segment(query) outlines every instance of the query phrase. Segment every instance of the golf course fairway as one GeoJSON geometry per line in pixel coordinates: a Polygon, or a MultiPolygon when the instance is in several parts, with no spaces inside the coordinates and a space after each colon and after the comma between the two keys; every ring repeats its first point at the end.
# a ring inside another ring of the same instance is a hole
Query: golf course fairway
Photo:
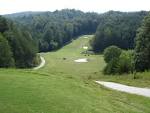
{"type": "Polygon", "coordinates": [[[71,43],[56,51],[45,53],[41,53],[41,55],[45,60],[45,64],[43,67],[36,70],[32,69],[0,69],[0,113],[150,113],[150,98],[121,92],[109,89],[106,88],[94,82],[95,80],[99,80],[112,81],[135,86],[144,87],[150,87],[150,83],[148,82],[150,79],[149,75],[150,73],[146,72],[142,74],[139,73],[139,79],[133,80],[131,75],[126,75],[118,76],[120,75],[113,76],[103,75],[102,71],[105,65],[106,65],[103,59],[103,55],[95,55],[81,54],[85,51],[84,46],[90,48],[89,41],[92,37],[92,35],[85,35],[87,36],[82,36],[77,39],[72,41],[71,43]],[[82,59],[86,58],[88,62],[76,62],[73,60],[82,59]],[[90,38],[83,38],[88,37],[90,38]]]}

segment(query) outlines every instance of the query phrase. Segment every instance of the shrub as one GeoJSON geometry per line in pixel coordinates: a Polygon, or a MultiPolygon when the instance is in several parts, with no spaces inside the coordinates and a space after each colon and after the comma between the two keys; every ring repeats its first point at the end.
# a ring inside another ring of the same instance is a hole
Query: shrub
{"type": "Polygon", "coordinates": [[[104,70],[104,73],[107,74],[115,74],[117,69],[116,70],[117,66],[117,63],[119,59],[120,53],[121,55],[122,50],[116,46],[111,46],[107,48],[104,50],[104,60],[105,60],[107,64],[104,70]]]}
{"type": "Polygon", "coordinates": [[[104,58],[107,64],[105,68],[104,69],[104,74],[113,74],[120,73],[118,74],[127,73],[133,72],[134,68],[134,65],[133,60],[134,62],[134,58],[133,55],[134,57],[133,51],[123,51],[119,48],[115,46],[109,46],[111,47],[106,48],[104,52],[104,58]]]}
{"type": "Polygon", "coordinates": [[[133,60],[134,62],[133,51],[123,51],[119,57],[119,59],[117,65],[116,72],[121,74],[122,73],[128,73],[133,72],[134,68],[134,64],[133,60]]]}
{"type": "Polygon", "coordinates": [[[118,60],[119,59],[115,58],[112,60],[108,63],[107,63],[106,67],[105,67],[103,72],[105,73],[103,74],[114,74],[118,72],[116,72],[117,68],[117,64],[118,60]]]}
{"type": "Polygon", "coordinates": [[[122,50],[116,46],[110,46],[104,50],[104,61],[105,59],[106,63],[109,63],[111,60],[119,58],[120,54],[121,54],[122,50]]]}

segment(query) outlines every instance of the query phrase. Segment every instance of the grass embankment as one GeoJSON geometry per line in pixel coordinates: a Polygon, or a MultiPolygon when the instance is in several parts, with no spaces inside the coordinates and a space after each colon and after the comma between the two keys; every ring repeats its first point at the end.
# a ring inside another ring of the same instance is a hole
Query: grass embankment
{"type": "Polygon", "coordinates": [[[55,52],[43,53],[42,54],[46,61],[46,65],[42,68],[38,70],[27,70],[5,69],[0,69],[0,112],[5,113],[150,113],[150,98],[134,95],[123,93],[116,91],[110,90],[99,85],[93,82],[97,79],[102,80],[115,81],[129,84],[133,85],[144,86],[150,86],[148,72],[141,78],[133,80],[131,75],[123,76],[103,76],[102,71],[105,65],[102,55],[95,55],[85,56],[80,52],[84,51],[83,46],[88,45],[89,37],[88,39],[81,37],[70,44],[55,52]],[[73,61],[79,58],[88,58],[89,62],[85,63],[77,63],[73,61]]]}

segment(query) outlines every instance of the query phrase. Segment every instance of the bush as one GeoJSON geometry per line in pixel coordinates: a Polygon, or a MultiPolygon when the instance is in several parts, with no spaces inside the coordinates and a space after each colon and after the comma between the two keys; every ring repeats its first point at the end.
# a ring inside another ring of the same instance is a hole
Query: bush
{"type": "Polygon", "coordinates": [[[134,64],[133,60],[134,62],[133,51],[123,51],[120,56],[117,64],[116,72],[121,74],[122,73],[128,73],[133,72],[134,68],[134,64]]]}
{"type": "Polygon", "coordinates": [[[107,64],[104,70],[104,73],[107,74],[115,74],[117,70],[116,67],[117,69],[117,63],[119,59],[120,53],[121,55],[122,50],[116,46],[111,46],[107,48],[104,50],[104,59],[107,64]]]}
{"type": "Polygon", "coordinates": [[[110,46],[104,50],[104,61],[105,59],[106,63],[109,63],[111,60],[119,58],[120,54],[121,54],[122,50],[116,46],[110,46]]]}
{"type": "Polygon", "coordinates": [[[117,68],[117,64],[118,60],[119,59],[115,58],[109,62],[104,69],[103,73],[104,71],[104,74],[114,74],[118,72],[116,72],[117,68]]]}
{"type": "Polygon", "coordinates": [[[114,74],[119,73],[117,74],[128,73],[133,72],[134,68],[134,62],[133,64],[134,59],[133,55],[133,51],[123,51],[119,48],[115,46],[111,46],[107,48],[106,48],[104,52],[104,58],[107,64],[105,68],[104,69],[104,74],[114,74]]]}

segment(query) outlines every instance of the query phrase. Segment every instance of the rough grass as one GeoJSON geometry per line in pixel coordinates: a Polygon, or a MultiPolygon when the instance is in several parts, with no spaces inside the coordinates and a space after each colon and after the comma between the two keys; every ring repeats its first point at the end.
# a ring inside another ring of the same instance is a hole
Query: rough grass
{"type": "Polygon", "coordinates": [[[107,76],[102,74],[102,70],[105,65],[102,55],[96,55],[84,56],[84,54],[79,54],[85,50],[81,47],[85,45],[89,46],[87,42],[91,39],[81,37],[70,44],[55,52],[43,53],[42,54],[46,61],[46,65],[42,68],[38,70],[29,70],[7,69],[0,69],[0,113],[150,113],[150,98],[134,95],[124,93],[107,89],[95,83],[94,84],[94,80],[98,80],[115,81],[127,84],[138,86],[150,86],[148,72],[143,73],[138,75],[137,79],[133,79],[132,75],[112,76],[107,76]],[[90,62],[84,63],[77,63],[73,61],[79,58],[88,58],[90,62]]]}

